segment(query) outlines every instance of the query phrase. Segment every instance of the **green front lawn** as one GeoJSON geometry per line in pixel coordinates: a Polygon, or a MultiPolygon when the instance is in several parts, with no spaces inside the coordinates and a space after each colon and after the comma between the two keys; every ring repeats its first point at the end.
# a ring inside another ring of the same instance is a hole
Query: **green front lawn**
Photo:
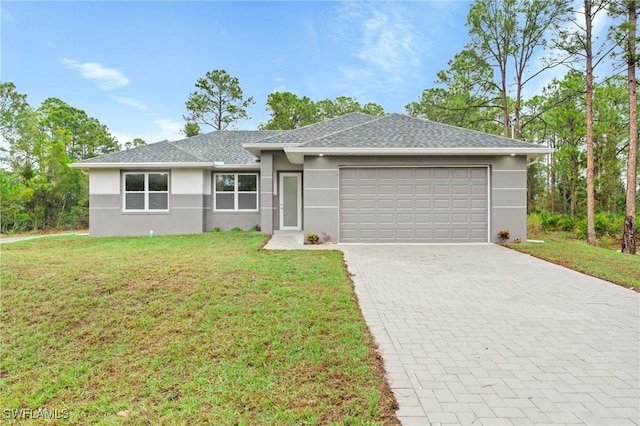
{"type": "Polygon", "coordinates": [[[40,239],[2,246],[1,292],[0,407],[4,410],[47,408],[70,418],[59,423],[111,424],[397,424],[393,395],[384,379],[382,368],[343,266],[340,251],[260,251],[267,237],[256,233],[230,232],[189,236],[116,238],[65,237],[40,239]]]}
{"type": "Polygon", "coordinates": [[[589,275],[609,281],[613,283],[640,291],[640,256],[635,256],[619,253],[614,250],[602,247],[592,247],[582,241],[550,237],[544,243],[510,244],[510,248],[526,253],[589,275]]]}

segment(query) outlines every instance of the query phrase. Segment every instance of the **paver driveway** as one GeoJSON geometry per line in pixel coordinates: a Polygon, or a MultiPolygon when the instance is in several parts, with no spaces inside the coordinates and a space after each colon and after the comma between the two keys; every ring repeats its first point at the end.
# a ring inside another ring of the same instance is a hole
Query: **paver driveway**
{"type": "Polygon", "coordinates": [[[375,246],[341,245],[364,316],[379,344],[391,386],[399,403],[398,416],[404,425],[453,424],[556,424],[637,425],[640,417],[639,369],[639,323],[640,295],[632,291],[534,258],[499,246],[486,245],[425,246],[375,246]]]}

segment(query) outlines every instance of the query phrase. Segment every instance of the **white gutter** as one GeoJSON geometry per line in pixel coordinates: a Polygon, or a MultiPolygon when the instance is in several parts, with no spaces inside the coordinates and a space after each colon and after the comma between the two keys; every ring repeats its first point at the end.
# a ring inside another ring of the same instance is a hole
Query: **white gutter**
{"type": "Polygon", "coordinates": [[[169,169],[197,168],[219,170],[260,170],[260,162],[250,164],[225,164],[206,162],[140,162],[136,163],[132,162],[115,162],[113,163],[75,163],[69,164],[69,168],[82,169],[169,169]]]}
{"type": "Polygon", "coordinates": [[[290,162],[294,164],[303,164],[305,155],[310,156],[326,155],[329,156],[411,156],[434,155],[438,156],[451,155],[468,155],[472,156],[495,155],[521,155],[534,156],[554,153],[554,149],[545,147],[532,145],[531,147],[521,148],[497,148],[493,147],[483,148],[471,148],[467,147],[463,148],[322,148],[300,147],[289,147],[284,150],[290,162]]]}
{"type": "Polygon", "coordinates": [[[143,169],[165,169],[169,168],[173,169],[180,168],[213,168],[213,164],[210,162],[128,162],[88,163],[77,162],[77,163],[68,164],[70,168],[83,169],[143,169]]]}

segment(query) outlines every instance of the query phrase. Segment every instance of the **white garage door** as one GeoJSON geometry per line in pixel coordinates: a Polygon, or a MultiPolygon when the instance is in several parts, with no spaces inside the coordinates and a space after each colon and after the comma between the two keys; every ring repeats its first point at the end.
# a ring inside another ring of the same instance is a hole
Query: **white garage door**
{"type": "Polygon", "coordinates": [[[371,242],[408,242],[445,243],[488,242],[488,188],[487,167],[467,168],[350,168],[340,169],[340,242],[371,242]]]}

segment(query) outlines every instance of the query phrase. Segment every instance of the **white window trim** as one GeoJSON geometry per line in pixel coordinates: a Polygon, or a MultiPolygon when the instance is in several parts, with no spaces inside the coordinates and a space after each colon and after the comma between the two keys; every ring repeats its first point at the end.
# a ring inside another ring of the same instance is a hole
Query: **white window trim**
{"type": "Polygon", "coordinates": [[[213,174],[213,210],[217,212],[258,212],[260,207],[259,202],[259,173],[228,173],[222,172],[213,174]],[[230,175],[234,176],[234,188],[233,192],[234,198],[234,209],[217,209],[216,195],[219,193],[224,194],[230,194],[232,191],[217,191],[216,186],[216,175],[230,175]],[[256,176],[256,191],[238,191],[238,176],[256,176]],[[238,209],[238,194],[255,194],[256,198],[256,209],[238,209]]]}
{"type": "Polygon", "coordinates": [[[122,211],[127,213],[136,212],[168,212],[170,208],[170,173],[167,171],[152,171],[148,172],[140,171],[129,171],[123,173],[122,186],[123,202],[122,207],[123,205],[122,211]],[[148,187],[149,185],[149,174],[167,174],[167,191],[151,191],[152,193],[159,194],[167,194],[167,209],[149,209],[149,196],[150,192],[148,187]],[[144,191],[126,191],[126,175],[138,175],[140,174],[144,175],[144,191]],[[144,193],[144,209],[127,209],[126,204],[126,196],[131,193],[132,194],[137,194],[144,193]]]}

